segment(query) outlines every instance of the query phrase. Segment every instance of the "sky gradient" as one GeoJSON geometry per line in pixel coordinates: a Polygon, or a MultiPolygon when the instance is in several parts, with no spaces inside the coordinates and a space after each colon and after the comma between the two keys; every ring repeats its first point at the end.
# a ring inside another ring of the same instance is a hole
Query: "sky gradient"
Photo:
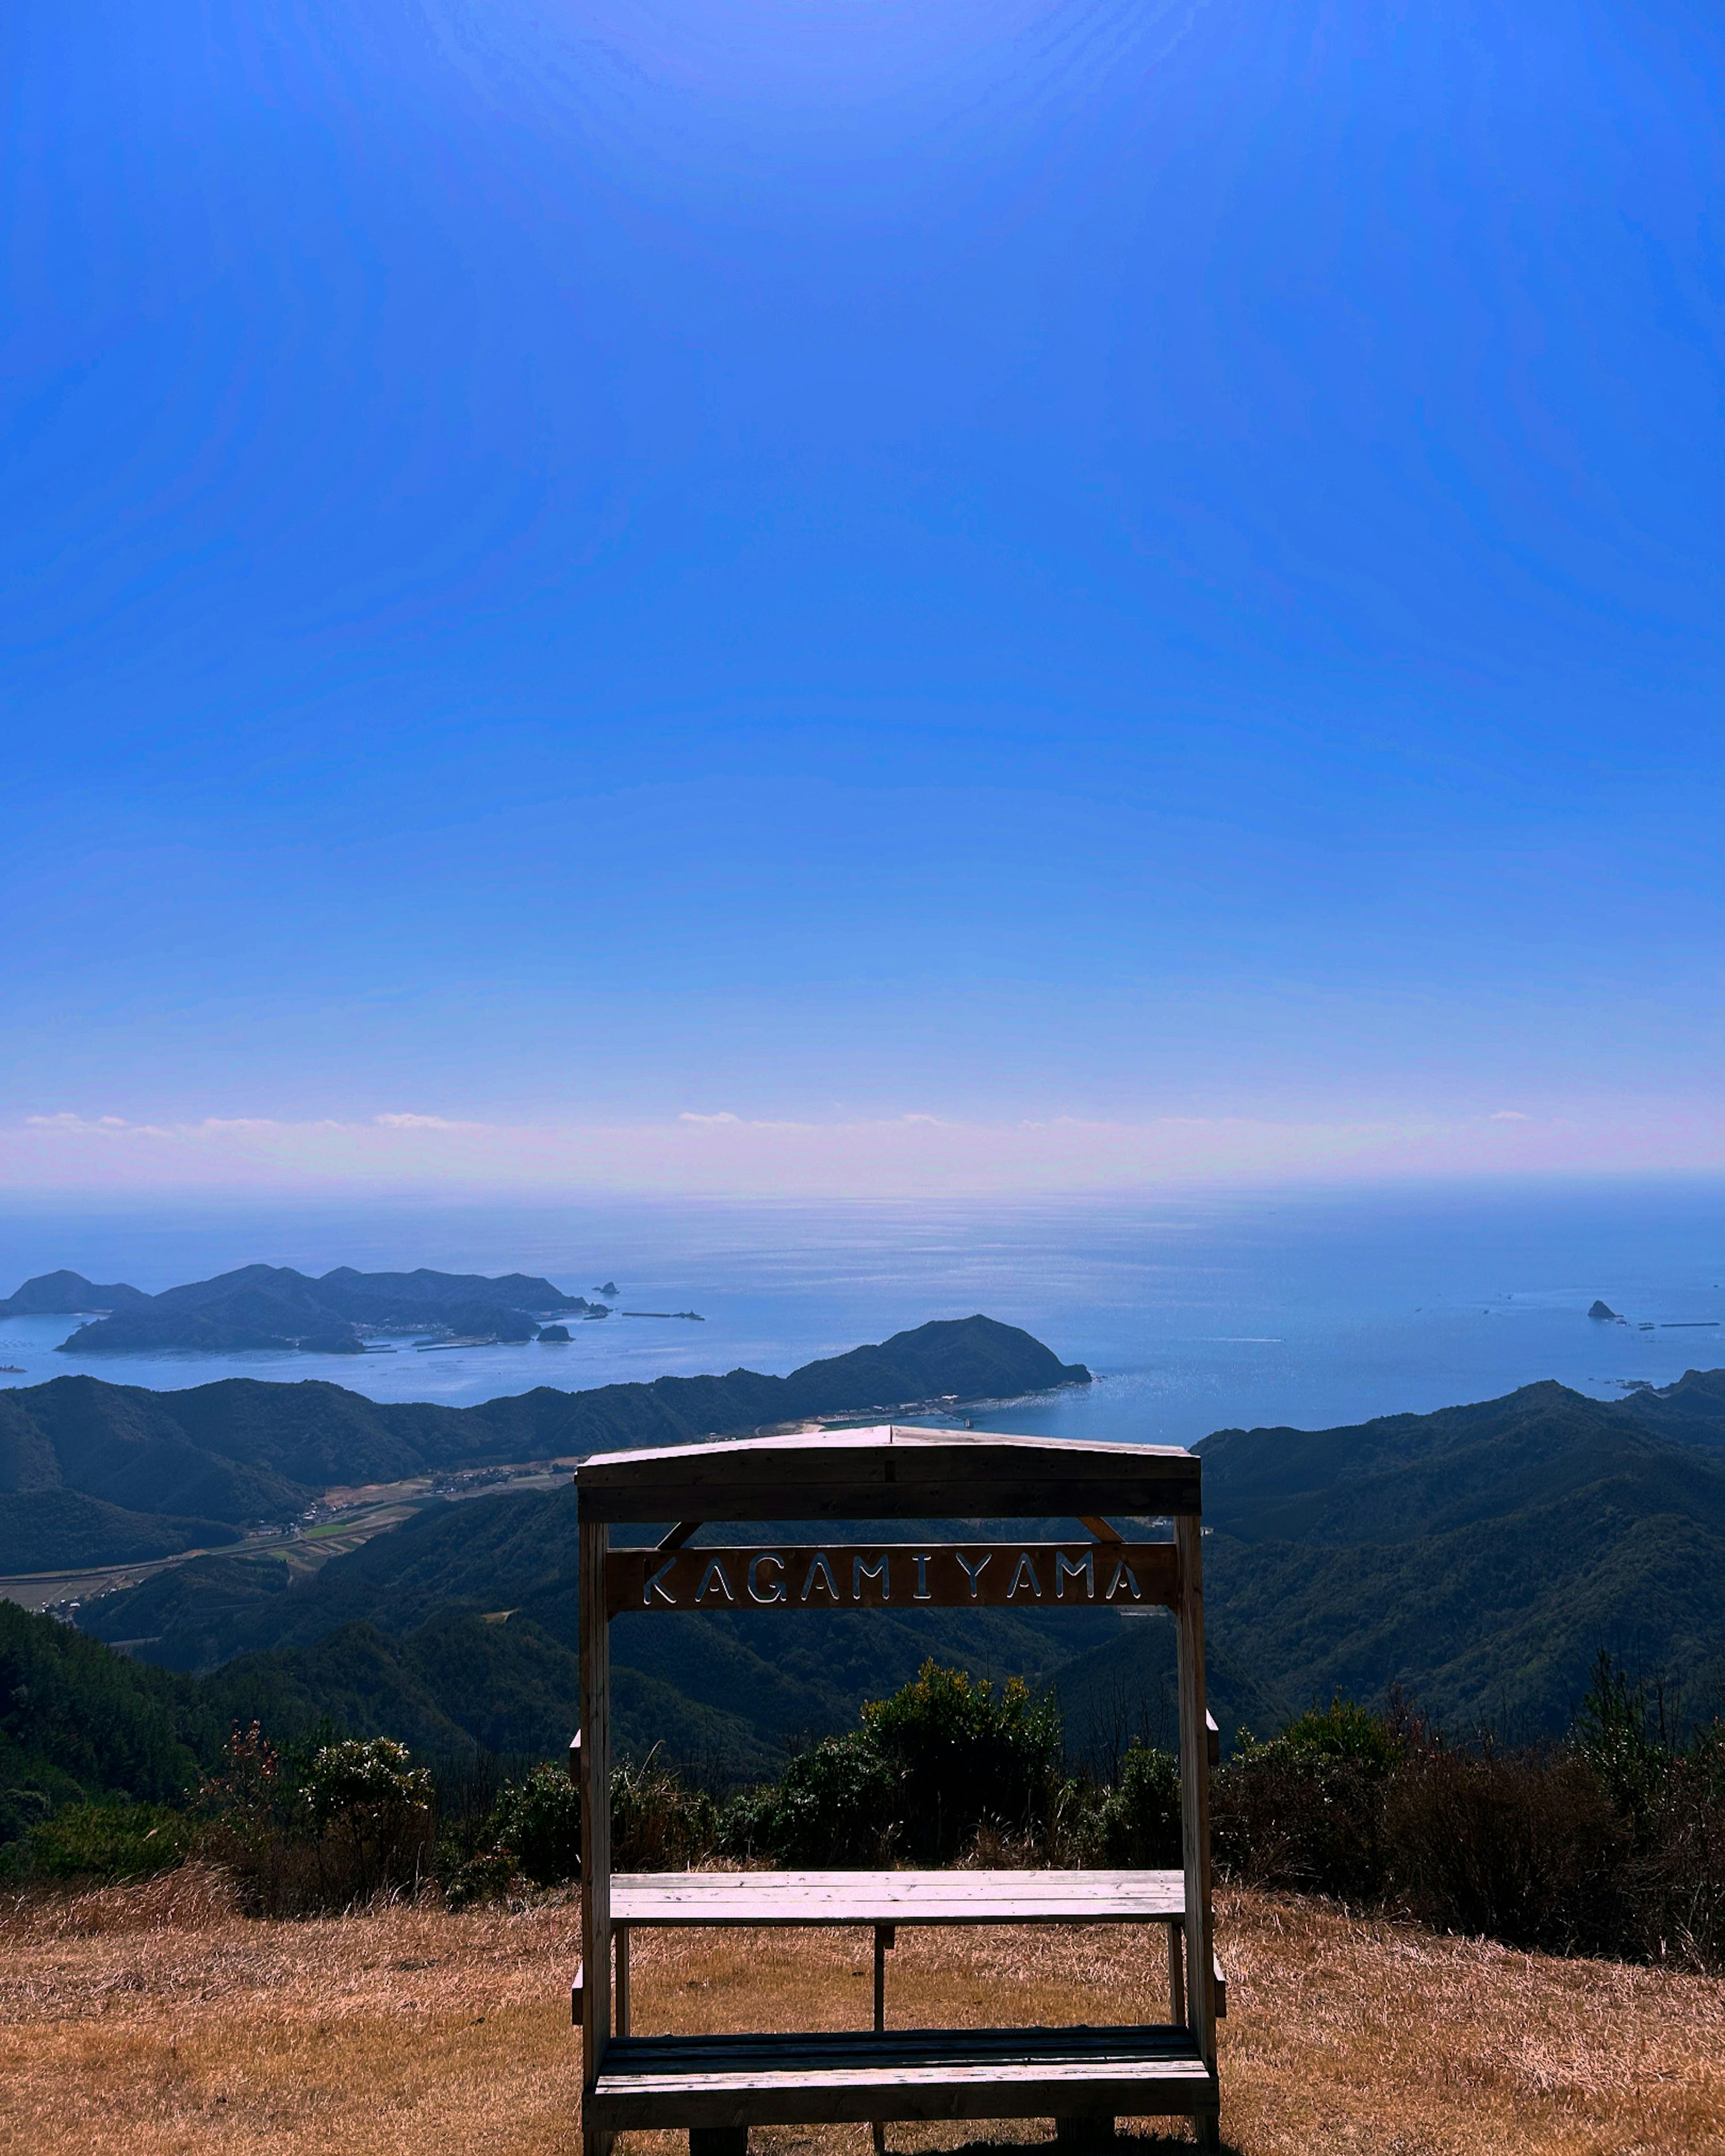
{"type": "Polygon", "coordinates": [[[1257,0],[69,0],[10,11],[0,28],[3,436],[0,1183],[40,1189],[600,1185],[663,1190],[1086,1188],[1184,1179],[1725,1167],[1722,710],[1725,672],[1725,41],[1702,5],[1257,0]]]}

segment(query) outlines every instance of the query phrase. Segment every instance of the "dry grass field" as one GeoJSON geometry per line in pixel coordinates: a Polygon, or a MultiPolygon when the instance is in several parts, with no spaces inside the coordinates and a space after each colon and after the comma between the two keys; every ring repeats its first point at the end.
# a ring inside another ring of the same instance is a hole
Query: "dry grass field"
{"type": "MultiPolygon", "coordinates": [[[[68,2156],[167,2156],[188,2151],[366,2152],[366,2156],[546,2156],[577,2148],[578,2056],[567,2007],[577,1917],[572,1902],[461,1915],[400,1907],[336,1922],[262,1922],[235,1915],[220,1881],[192,1869],[147,1886],[18,1904],[0,1912],[0,2149],[68,2156]]],[[[1725,2151],[1725,1983],[1592,1963],[1562,1963],[1341,1916],[1323,1906],[1257,1894],[1224,1893],[1218,1927],[1231,1992],[1223,2045],[1224,2137],[1243,2156],[1344,2150],[1358,2156],[1725,2151]]],[[[910,2022],[1111,2020],[1164,2014],[1161,1938],[1124,1932],[903,1932],[889,1964],[889,2018],[910,2022]]],[[[634,1953],[636,2029],[867,2025],[871,1999],[870,1940],[862,1933],[641,1935],[634,1953]]],[[[757,2132],[751,2145],[768,2156],[869,2156],[867,2128],[757,2132]]],[[[893,2128],[894,2152],[964,2146],[963,2128],[893,2128]]],[[[685,2145],[669,2135],[629,2137],[619,2156],[670,2156],[685,2145]]],[[[1042,2121],[1006,2137],[1021,2146],[1052,2138],[1042,2121]]],[[[1137,2122],[1138,2148],[1150,2146],[1156,2123],[1137,2122]]]]}

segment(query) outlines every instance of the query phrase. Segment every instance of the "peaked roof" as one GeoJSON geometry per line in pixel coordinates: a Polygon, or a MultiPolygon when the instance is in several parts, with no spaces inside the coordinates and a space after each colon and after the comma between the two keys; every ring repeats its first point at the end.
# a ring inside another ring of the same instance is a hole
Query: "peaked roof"
{"type": "Polygon", "coordinates": [[[664,1520],[734,1521],[1125,1515],[1156,1517],[1200,1511],[1200,1460],[1183,1448],[1127,1444],[1098,1444],[1036,1436],[882,1424],[873,1427],[598,1454],[580,1461],[575,1476],[583,1519],[616,1523],[664,1520]]]}

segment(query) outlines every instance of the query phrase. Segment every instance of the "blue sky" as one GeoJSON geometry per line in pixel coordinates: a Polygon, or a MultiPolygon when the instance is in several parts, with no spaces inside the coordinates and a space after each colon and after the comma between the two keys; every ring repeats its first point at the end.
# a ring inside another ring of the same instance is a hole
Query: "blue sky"
{"type": "Polygon", "coordinates": [[[1725,1165],[1720,842],[1725,337],[1725,42],[1703,6],[1260,0],[67,0],[9,11],[0,33],[4,255],[0,914],[8,922],[0,1173],[33,1184],[557,1178],[742,1188],[1131,1182],[1169,1175],[1725,1165]]]}

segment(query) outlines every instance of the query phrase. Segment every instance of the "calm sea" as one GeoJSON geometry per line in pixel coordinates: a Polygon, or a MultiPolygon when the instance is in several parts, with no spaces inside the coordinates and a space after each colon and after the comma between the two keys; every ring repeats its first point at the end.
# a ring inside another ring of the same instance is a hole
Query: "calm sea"
{"type": "Polygon", "coordinates": [[[617,1316],[573,1327],[571,1343],[336,1358],[300,1354],[76,1358],[54,1351],[74,1327],[66,1319],[0,1320],[0,1362],[22,1366],[0,1383],[25,1385],[82,1368],[115,1381],[174,1389],[237,1373],[264,1379],[328,1378],[378,1399],[470,1403],[547,1383],[568,1389],[742,1366],[777,1373],[931,1319],[983,1312],[1022,1327],[1097,1374],[1094,1389],[990,1416],[998,1427],[1183,1443],[1230,1424],[1328,1425],[1493,1396],[1551,1377],[1596,1396],[1725,1363],[1725,1183],[1702,1182],[1244,1195],[941,1207],[874,1204],[804,1205],[598,1201],[542,1207],[388,1204],[122,1212],[13,1208],[0,1214],[0,1291],[58,1266],[153,1291],[257,1260],[317,1273],[335,1266],[542,1273],[574,1293],[617,1282],[617,1316]],[[1630,1320],[1626,1327],[1588,1319],[1595,1296],[1630,1320]],[[705,1322],[621,1314],[694,1309],[705,1322]]]}

